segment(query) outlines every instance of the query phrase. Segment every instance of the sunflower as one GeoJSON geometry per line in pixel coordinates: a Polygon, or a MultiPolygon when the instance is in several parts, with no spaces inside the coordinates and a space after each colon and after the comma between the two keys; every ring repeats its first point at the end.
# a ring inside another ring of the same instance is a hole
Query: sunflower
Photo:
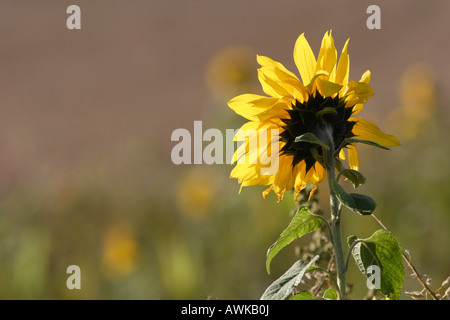
{"type": "Polygon", "coordinates": [[[302,81],[296,75],[285,68],[281,63],[264,56],[257,55],[257,62],[262,67],[258,69],[258,79],[266,96],[254,94],[242,94],[227,102],[230,108],[249,121],[242,126],[235,136],[235,140],[244,142],[236,151],[233,158],[233,163],[237,162],[230,175],[243,186],[260,185],[270,186],[263,193],[264,198],[273,190],[281,201],[286,191],[295,189],[297,195],[309,182],[316,187],[326,177],[321,146],[307,141],[300,141],[296,138],[305,134],[312,134],[323,141],[328,137],[328,145],[332,147],[335,155],[345,161],[345,149],[347,150],[349,167],[354,170],[359,170],[358,152],[355,143],[345,143],[349,137],[373,142],[386,147],[396,146],[400,144],[395,136],[384,133],[374,124],[364,119],[352,117],[362,110],[364,104],[374,93],[370,85],[371,74],[369,70],[363,73],[359,81],[349,81],[349,70],[348,39],[345,44],[338,60],[337,53],[331,31],[327,31],[323,38],[317,60],[303,33],[299,36],[295,44],[293,56],[302,81]],[[279,151],[276,161],[278,170],[272,174],[263,174],[261,161],[251,162],[237,160],[252,153],[260,158],[268,155],[271,149],[269,143],[276,143],[279,151]],[[266,145],[256,147],[241,133],[247,131],[279,130],[275,140],[266,139],[266,145]]]}

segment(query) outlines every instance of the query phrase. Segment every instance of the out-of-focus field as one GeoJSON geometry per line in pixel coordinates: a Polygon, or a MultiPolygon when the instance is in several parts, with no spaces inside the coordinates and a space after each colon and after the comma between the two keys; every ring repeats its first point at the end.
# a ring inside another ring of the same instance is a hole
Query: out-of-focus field
{"type": "MultiPolygon", "coordinates": [[[[324,32],[332,28],[338,52],[350,37],[350,78],[357,80],[366,69],[371,69],[374,94],[360,115],[377,123],[386,132],[396,134],[403,145],[390,151],[360,147],[361,170],[368,182],[360,189],[378,201],[377,214],[398,238],[402,248],[410,250],[416,269],[433,277],[432,289],[450,275],[450,175],[448,138],[450,134],[449,22],[450,2],[442,0],[381,2],[382,30],[367,30],[366,25],[368,1],[157,1],[80,1],[83,29],[70,32],[66,27],[68,1],[0,1],[0,299],[258,299],[267,286],[295,261],[294,247],[286,248],[272,263],[272,275],[265,273],[265,252],[288,223],[294,204],[290,195],[277,205],[274,194],[263,200],[260,187],[244,188],[239,196],[237,182],[229,179],[230,165],[174,165],[171,160],[171,132],[180,127],[193,132],[193,121],[203,120],[203,128],[236,129],[244,122],[225,103],[235,95],[248,92],[262,93],[257,80],[256,54],[267,55],[296,72],[291,53],[296,39],[304,31],[316,55],[324,32]],[[67,290],[67,266],[81,266],[82,290],[67,290]]],[[[375,220],[344,211],[343,236],[369,237],[378,227],[375,220]]],[[[355,284],[349,299],[363,297],[365,280],[352,262],[347,280],[355,284]]],[[[405,290],[417,290],[421,287],[406,268],[405,290]]],[[[318,190],[324,211],[328,210],[326,185],[318,190]]],[[[298,244],[307,244],[310,238],[305,237],[298,244]]]]}

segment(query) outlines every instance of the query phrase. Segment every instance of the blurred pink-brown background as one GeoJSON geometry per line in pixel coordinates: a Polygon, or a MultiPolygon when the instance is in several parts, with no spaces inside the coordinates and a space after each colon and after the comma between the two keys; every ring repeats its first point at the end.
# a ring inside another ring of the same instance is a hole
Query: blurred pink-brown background
{"type": "MultiPolygon", "coordinates": [[[[271,276],[265,273],[265,252],[288,222],[294,204],[290,198],[277,205],[274,196],[263,201],[259,188],[245,188],[239,196],[237,183],[228,179],[231,165],[173,165],[170,156],[172,147],[171,132],[179,127],[193,132],[193,120],[203,120],[203,128],[237,128],[244,122],[228,108],[226,102],[235,95],[248,92],[262,93],[257,81],[256,54],[269,56],[297,73],[292,57],[295,40],[303,31],[317,56],[323,34],[332,28],[338,53],[349,37],[350,77],[356,81],[367,68],[372,71],[372,86],[375,92],[361,115],[377,123],[384,131],[397,134],[403,145],[388,152],[361,147],[361,169],[369,181],[361,188],[379,202],[378,214],[398,237],[402,247],[410,250],[419,272],[430,274],[436,287],[450,274],[449,244],[450,206],[448,148],[450,69],[448,40],[450,3],[443,0],[425,1],[255,1],[11,1],[0,2],[0,239],[0,298],[51,299],[207,299],[258,299],[266,287],[293,262],[292,249],[275,262],[271,276]],[[82,290],[66,289],[66,267],[73,263],[82,269],[82,290]],[[68,30],[66,9],[71,3],[81,7],[81,30],[68,30]],[[381,7],[381,30],[368,30],[366,9],[372,3],[381,7]]],[[[344,235],[370,236],[377,227],[374,221],[347,212],[344,235]]],[[[353,265],[348,279],[355,282],[354,299],[364,290],[362,277],[353,265]]],[[[405,290],[421,289],[406,270],[405,290]]]]}

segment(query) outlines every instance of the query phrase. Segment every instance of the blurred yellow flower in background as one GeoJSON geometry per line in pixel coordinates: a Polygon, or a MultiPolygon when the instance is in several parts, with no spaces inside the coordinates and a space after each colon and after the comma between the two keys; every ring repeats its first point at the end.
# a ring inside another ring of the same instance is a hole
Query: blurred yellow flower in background
{"type": "Polygon", "coordinates": [[[110,277],[123,276],[129,275],[135,268],[138,256],[139,247],[132,228],[125,224],[122,223],[111,226],[105,233],[103,237],[103,243],[102,266],[105,274],[110,277]]]}
{"type": "Polygon", "coordinates": [[[436,89],[436,83],[434,71],[428,66],[419,64],[415,64],[406,69],[402,77],[399,89],[400,103],[399,107],[395,108],[388,117],[388,121],[393,127],[397,129],[399,135],[406,140],[411,140],[417,137],[423,132],[432,128],[430,125],[436,112],[438,101],[436,89]]]}
{"type": "Polygon", "coordinates": [[[241,46],[234,46],[225,48],[212,58],[208,66],[206,74],[206,81],[209,88],[215,93],[222,93],[227,94],[236,92],[238,90],[253,90],[255,86],[254,77],[254,72],[256,65],[254,58],[254,54],[250,48],[241,46]]]}
{"type": "Polygon", "coordinates": [[[190,217],[197,218],[202,218],[207,216],[210,212],[211,206],[216,193],[217,186],[216,185],[216,180],[212,179],[214,175],[211,170],[204,167],[194,167],[185,173],[185,175],[180,178],[177,189],[176,200],[178,208],[180,212],[190,217]]]}

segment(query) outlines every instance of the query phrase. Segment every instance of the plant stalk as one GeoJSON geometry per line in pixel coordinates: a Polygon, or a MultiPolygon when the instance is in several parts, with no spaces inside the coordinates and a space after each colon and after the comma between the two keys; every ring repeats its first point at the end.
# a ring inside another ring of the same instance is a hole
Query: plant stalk
{"type": "Polygon", "coordinates": [[[332,130],[331,128],[325,127],[323,139],[324,138],[328,146],[330,146],[330,151],[323,150],[325,156],[325,160],[330,196],[331,224],[331,238],[333,246],[335,258],[335,262],[337,274],[337,283],[339,288],[341,300],[345,300],[346,294],[346,264],[343,249],[341,230],[341,218],[340,214],[341,210],[341,204],[332,186],[332,182],[335,178],[335,153],[332,130]]]}
{"type": "Polygon", "coordinates": [[[341,293],[341,299],[345,300],[346,292],[346,273],[345,266],[346,266],[343,249],[341,230],[340,207],[340,203],[336,195],[331,186],[331,179],[333,179],[334,171],[327,171],[330,189],[330,197],[331,219],[332,241],[335,257],[335,262],[337,274],[337,282],[339,289],[341,293]]]}

